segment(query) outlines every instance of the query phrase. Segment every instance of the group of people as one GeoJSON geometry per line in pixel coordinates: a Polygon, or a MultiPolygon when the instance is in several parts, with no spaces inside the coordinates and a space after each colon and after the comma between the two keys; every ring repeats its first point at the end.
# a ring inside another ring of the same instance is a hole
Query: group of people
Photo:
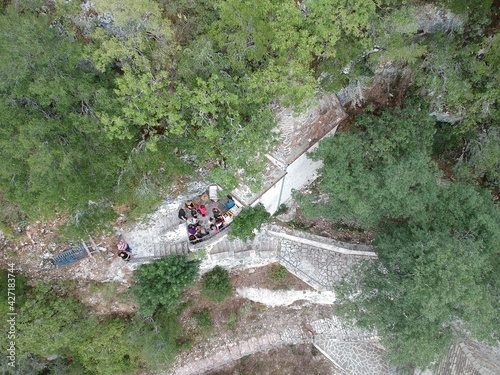
{"type": "Polygon", "coordinates": [[[196,221],[196,222],[192,224],[188,224],[188,227],[189,239],[191,243],[196,243],[200,242],[203,237],[209,235],[209,233],[206,228],[201,225],[199,221],[196,221]]]}
{"type": "Polygon", "coordinates": [[[118,251],[117,255],[125,261],[129,261],[132,257],[132,250],[128,244],[124,239],[120,239],[117,244],[118,251]]]}
{"type": "MultiPolygon", "coordinates": [[[[189,241],[193,244],[200,242],[202,238],[210,234],[210,231],[215,231],[215,233],[219,233],[224,228],[225,222],[224,217],[219,209],[214,207],[212,210],[212,215],[209,219],[208,225],[209,229],[202,225],[198,215],[200,215],[204,218],[207,214],[207,209],[205,205],[201,204],[196,207],[191,200],[186,202],[185,206],[186,210],[183,207],[179,211],[178,216],[180,220],[187,223],[187,228],[189,236],[189,241]],[[187,209],[191,214],[191,218],[187,218],[186,211],[187,209]]],[[[132,257],[132,250],[128,244],[124,239],[120,239],[117,244],[118,251],[117,255],[125,261],[129,261],[132,257]]],[[[234,206],[234,201],[231,196],[228,195],[228,203],[225,205],[228,210],[234,206]]]]}
{"type": "Polygon", "coordinates": [[[182,207],[179,211],[178,216],[180,220],[187,223],[187,228],[189,236],[189,241],[193,244],[200,242],[202,238],[210,234],[209,230],[218,233],[224,226],[224,218],[221,212],[218,208],[212,208],[212,215],[214,216],[209,217],[209,229],[202,225],[199,219],[199,215],[206,218],[207,210],[206,206],[201,204],[196,207],[192,201],[186,201],[186,210],[182,207]],[[191,214],[191,218],[187,218],[186,211],[187,209],[191,214]]]}
{"type": "MultiPolygon", "coordinates": [[[[195,207],[194,203],[191,201],[187,201],[186,204],[186,208],[189,212],[190,210],[191,216],[192,218],[197,219],[199,213],[202,217],[206,217],[207,210],[206,206],[202,204],[195,207]]],[[[188,219],[187,217],[186,212],[182,207],[179,211],[178,216],[181,221],[187,221],[188,219]]]]}

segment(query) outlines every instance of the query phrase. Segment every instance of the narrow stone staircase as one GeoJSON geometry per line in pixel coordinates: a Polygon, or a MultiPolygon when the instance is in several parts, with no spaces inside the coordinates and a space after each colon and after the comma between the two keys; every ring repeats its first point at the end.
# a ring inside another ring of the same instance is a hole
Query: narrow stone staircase
{"type": "Polygon", "coordinates": [[[185,241],[181,242],[173,243],[164,242],[156,243],[154,245],[154,257],[161,257],[169,255],[174,254],[180,255],[189,253],[188,243],[185,241]]]}
{"type": "Polygon", "coordinates": [[[231,241],[226,237],[214,244],[210,252],[212,254],[225,253],[229,252],[233,254],[243,251],[247,250],[248,246],[246,243],[238,239],[231,241]]]}
{"type": "Polygon", "coordinates": [[[153,249],[153,253],[151,256],[133,257],[130,261],[130,263],[143,263],[166,256],[173,254],[181,255],[185,254],[187,255],[190,251],[187,242],[183,241],[184,242],[161,242],[152,244],[153,249]]]}

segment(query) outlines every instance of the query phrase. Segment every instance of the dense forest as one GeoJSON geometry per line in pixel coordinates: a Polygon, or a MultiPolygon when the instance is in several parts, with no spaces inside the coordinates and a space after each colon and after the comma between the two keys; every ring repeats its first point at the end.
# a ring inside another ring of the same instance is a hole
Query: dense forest
{"type": "MultiPolygon", "coordinates": [[[[499,5],[491,0],[354,0],[350,1],[328,0],[106,0],[82,1],[2,0],[0,7],[0,227],[6,235],[33,220],[66,217],[59,234],[69,239],[103,229],[117,216],[116,206],[126,205],[129,217],[136,217],[154,208],[174,184],[199,177],[231,189],[241,181],[256,189],[260,186],[266,153],[278,142],[273,111],[280,106],[293,107],[298,113],[321,92],[338,92],[352,116],[336,137],[325,140],[311,157],[325,162],[312,194],[295,196],[304,214],[376,230],[377,261],[364,264],[338,287],[339,303],[335,310],[365,328],[378,330],[393,362],[409,369],[434,365],[454,340],[462,336],[493,342],[499,339],[500,247],[500,214],[497,202],[500,173],[500,66],[499,5]],[[374,86],[388,99],[384,101],[372,94],[374,86]]],[[[69,294],[67,285],[20,285],[19,351],[24,373],[124,374],[163,366],[182,348],[176,306],[146,302],[149,321],[138,317],[99,319],[69,294]],[[47,357],[59,355],[48,366],[47,357]]],[[[191,283],[194,264],[187,261],[191,283]]]]}
{"type": "Polygon", "coordinates": [[[498,180],[499,136],[495,123],[498,119],[498,58],[499,42],[490,18],[491,1],[476,1],[464,6],[461,1],[448,1],[443,4],[458,15],[450,21],[421,30],[415,16],[424,3],[389,0],[344,2],[332,1],[257,1],[126,1],[63,2],[27,1],[3,2],[1,21],[1,147],[0,190],[2,205],[0,220],[6,230],[9,222],[67,213],[69,236],[87,231],[114,218],[113,206],[126,202],[132,212],[144,213],[158,202],[165,190],[181,176],[191,176],[200,169],[209,173],[207,178],[229,189],[242,180],[258,188],[265,154],[275,143],[273,108],[277,105],[298,107],[320,90],[337,91],[343,87],[368,86],[376,71],[389,64],[411,75],[412,94],[432,103],[429,111],[449,115],[460,120],[440,131],[446,148],[461,147],[455,170],[466,177],[498,180]]]}

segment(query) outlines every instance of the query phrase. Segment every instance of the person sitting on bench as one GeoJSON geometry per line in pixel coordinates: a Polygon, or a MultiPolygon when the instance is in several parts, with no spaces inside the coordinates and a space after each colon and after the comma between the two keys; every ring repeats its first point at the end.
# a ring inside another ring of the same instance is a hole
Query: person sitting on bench
{"type": "Polygon", "coordinates": [[[229,200],[226,205],[226,207],[228,210],[235,206],[235,203],[231,195],[227,195],[227,197],[229,200]]]}

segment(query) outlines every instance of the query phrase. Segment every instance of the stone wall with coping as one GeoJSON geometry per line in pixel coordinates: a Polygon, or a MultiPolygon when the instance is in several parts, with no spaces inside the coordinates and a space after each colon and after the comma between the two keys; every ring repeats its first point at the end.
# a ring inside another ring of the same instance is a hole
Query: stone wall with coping
{"type": "MultiPolygon", "coordinates": [[[[373,247],[369,245],[361,244],[348,243],[325,237],[316,235],[306,232],[274,224],[270,224],[265,227],[267,231],[275,235],[283,234],[295,237],[294,241],[308,240],[316,242],[316,246],[328,245],[325,248],[329,246],[334,251],[345,252],[341,249],[348,250],[353,250],[352,255],[363,255],[376,257],[373,247]],[[333,249],[337,247],[337,250],[333,249]]],[[[305,244],[308,241],[304,241],[305,244]]]]}
{"type": "Polygon", "coordinates": [[[342,280],[345,275],[349,273],[353,266],[363,260],[374,258],[363,255],[359,255],[345,254],[291,240],[286,239],[282,239],[278,256],[278,261],[292,273],[313,287],[318,290],[331,290],[335,284],[342,280]]]}
{"type": "Polygon", "coordinates": [[[292,273],[317,290],[331,290],[333,285],[349,272],[353,265],[364,259],[374,259],[376,255],[370,246],[359,244],[350,244],[275,225],[267,225],[259,233],[253,241],[244,242],[240,240],[229,241],[226,236],[221,237],[218,241],[205,248],[207,255],[201,266],[202,272],[206,272],[216,265],[220,265],[227,269],[237,268],[242,269],[264,266],[278,261],[292,273]]]}

